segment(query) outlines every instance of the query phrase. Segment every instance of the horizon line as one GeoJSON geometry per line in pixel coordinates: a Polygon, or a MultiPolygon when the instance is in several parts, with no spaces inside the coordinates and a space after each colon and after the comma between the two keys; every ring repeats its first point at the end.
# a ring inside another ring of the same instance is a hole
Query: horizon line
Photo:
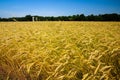
{"type": "Polygon", "coordinates": [[[39,16],[44,17],[56,17],[69,16],[78,15],[82,15],[82,14],[86,16],[93,15],[98,15],[111,14],[116,14],[120,15],[120,11],[119,13],[111,12],[113,13],[106,13],[94,14],[86,14],[82,13],[78,14],[66,15],[53,16],[49,16],[45,15],[47,16],[37,15],[27,14],[23,16],[19,16],[7,17],[0,17],[1,18],[10,18],[19,17],[17,18],[21,17],[24,17],[28,15],[33,16],[37,16],[41,17],[39,16]]]}

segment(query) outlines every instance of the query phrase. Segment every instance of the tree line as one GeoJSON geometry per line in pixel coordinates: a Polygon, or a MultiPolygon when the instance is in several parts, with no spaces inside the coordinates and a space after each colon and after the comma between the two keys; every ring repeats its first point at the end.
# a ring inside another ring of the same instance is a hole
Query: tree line
{"type": "Polygon", "coordinates": [[[60,16],[56,17],[52,16],[44,16],[46,17],[42,16],[35,16],[27,15],[24,17],[19,17],[5,18],[0,18],[0,21],[32,21],[32,20],[34,16],[34,20],[37,21],[120,21],[120,14],[114,13],[110,14],[105,14],[93,15],[93,14],[86,16],[84,14],[80,14],[69,16],[60,16]]]}

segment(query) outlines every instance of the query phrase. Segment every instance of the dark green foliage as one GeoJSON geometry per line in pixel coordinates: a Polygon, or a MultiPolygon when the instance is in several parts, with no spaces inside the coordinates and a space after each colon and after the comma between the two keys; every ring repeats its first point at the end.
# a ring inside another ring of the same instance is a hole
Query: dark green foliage
{"type": "MultiPolygon", "coordinates": [[[[38,19],[34,21],[120,21],[120,14],[112,13],[114,14],[108,14],[96,15],[90,14],[92,15],[85,16],[84,14],[80,14],[79,16],[79,14],[70,16],[57,16],[59,17],[49,16],[44,17],[42,16],[33,16],[38,19]]],[[[32,21],[32,16],[31,15],[27,15],[24,17],[19,17],[5,18],[0,18],[0,21],[32,21]]]]}

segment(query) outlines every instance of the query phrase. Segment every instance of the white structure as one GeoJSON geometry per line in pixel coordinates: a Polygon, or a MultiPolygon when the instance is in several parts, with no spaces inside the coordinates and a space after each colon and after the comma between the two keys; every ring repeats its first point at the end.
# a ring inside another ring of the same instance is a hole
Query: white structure
{"type": "Polygon", "coordinates": [[[32,21],[35,22],[33,21],[38,21],[38,17],[32,16],[32,21]]]}
{"type": "Polygon", "coordinates": [[[39,18],[35,17],[35,21],[38,21],[38,19],[39,18]]]}
{"type": "Polygon", "coordinates": [[[35,20],[34,19],[34,15],[32,18],[33,23],[35,20]]]}

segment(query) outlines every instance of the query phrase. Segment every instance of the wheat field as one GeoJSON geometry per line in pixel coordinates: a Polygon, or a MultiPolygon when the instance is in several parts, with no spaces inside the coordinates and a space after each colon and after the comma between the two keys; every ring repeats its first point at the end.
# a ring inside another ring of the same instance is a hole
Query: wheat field
{"type": "Polygon", "coordinates": [[[120,80],[120,22],[0,22],[0,80],[120,80]]]}

